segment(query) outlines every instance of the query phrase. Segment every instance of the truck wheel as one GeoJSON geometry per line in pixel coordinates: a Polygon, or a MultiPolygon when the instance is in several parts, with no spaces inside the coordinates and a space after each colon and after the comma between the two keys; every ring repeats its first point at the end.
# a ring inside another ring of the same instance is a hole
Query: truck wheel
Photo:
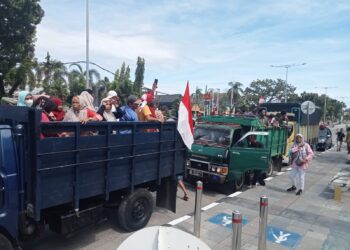
{"type": "Polygon", "coordinates": [[[272,176],[273,175],[274,167],[273,161],[272,158],[269,162],[269,164],[268,169],[266,173],[268,177],[272,176]]]}
{"type": "Polygon", "coordinates": [[[229,195],[237,191],[242,189],[244,185],[245,179],[245,175],[243,175],[238,179],[233,180],[235,181],[230,181],[225,183],[218,186],[218,190],[221,194],[222,193],[226,195],[229,195]]]}
{"type": "Polygon", "coordinates": [[[122,228],[127,231],[135,231],[144,227],[148,222],[153,212],[153,200],[152,196],[149,191],[143,189],[139,189],[125,197],[121,203],[118,209],[118,217],[119,223],[122,228]]]}
{"type": "Polygon", "coordinates": [[[235,179],[234,183],[235,185],[235,190],[233,191],[238,191],[242,189],[244,185],[245,181],[245,173],[244,175],[243,173],[239,179],[235,179]]]}
{"type": "Polygon", "coordinates": [[[13,250],[13,246],[11,242],[7,237],[0,233],[0,249],[3,250],[13,250]]]}

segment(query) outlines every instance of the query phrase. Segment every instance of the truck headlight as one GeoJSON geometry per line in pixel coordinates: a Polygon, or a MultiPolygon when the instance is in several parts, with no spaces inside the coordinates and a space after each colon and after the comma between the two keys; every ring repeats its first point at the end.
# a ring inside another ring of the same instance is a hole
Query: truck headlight
{"type": "Polygon", "coordinates": [[[228,167],[216,166],[215,166],[211,168],[211,171],[214,172],[224,175],[227,175],[228,173],[228,167]]]}

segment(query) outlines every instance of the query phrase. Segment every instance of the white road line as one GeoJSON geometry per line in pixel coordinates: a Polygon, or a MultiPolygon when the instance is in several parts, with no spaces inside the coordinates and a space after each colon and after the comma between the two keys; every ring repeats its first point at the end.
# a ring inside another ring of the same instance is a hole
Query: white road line
{"type": "Polygon", "coordinates": [[[284,174],[286,172],[278,172],[275,174],[279,176],[284,174]]]}
{"type": "Polygon", "coordinates": [[[186,215],[184,216],[179,218],[172,221],[166,224],[171,225],[173,226],[182,222],[192,217],[188,215],[186,215]]]}
{"type": "Polygon", "coordinates": [[[209,209],[214,207],[220,204],[220,203],[215,202],[213,203],[212,203],[206,206],[201,209],[203,211],[209,210],[209,209]]]}
{"type": "Polygon", "coordinates": [[[273,179],[273,177],[269,177],[264,179],[265,181],[269,181],[273,179]]]}
{"type": "Polygon", "coordinates": [[[239,195],[243,192],[240,191],[236,191],[238,192],[233,193],[227,196],[230,197],[231,197],[231,198],[239,195]]]}
{"type": "Polygon", "coordinates": [[[292,168],[290,167],[285,170],[288,171],[292,170],[292,168]]]}

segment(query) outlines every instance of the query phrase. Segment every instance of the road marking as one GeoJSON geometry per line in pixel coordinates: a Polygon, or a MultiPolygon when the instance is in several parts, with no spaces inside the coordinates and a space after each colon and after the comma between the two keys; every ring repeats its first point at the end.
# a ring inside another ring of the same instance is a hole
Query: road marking
{"type": "Polygon", "coordinates": [[[233,193],[227,196],[230,197],[231,197],[231,198],[239,195],[243,192],[240,191],[236,191],[238,192],[233,193]]]}
{"type": "Polygon", "coordinates": [[[209,210],[209,209],[214,207],[220,204],[220,203],[215,202],[213,203],[212,203],[206,206],[201,209],[203,211],[209,210]]]}
{"type": "Polygon", "coordinates": [[[269,181],[273,179],[273,177],[269,177],[264,179],[265,181],[269,181]]]}
{"type": "Polygon", "coordinates": [[[280,176],[281,175],[285,173],[286,172],[277,172],[276,175],[280,176]]]}
{"type": "Polygon", "coordinates": [[[290,167],[285,170],[288,171],[292,170],[292,168],[290,167]]]}
{"type": "Polygon", "coordinates": [[[192,217],[188,215],[186,215],[184,216],[179,218],[172,221],[166,224],[172,225],[173,226],[182,222],[192,217]]]}

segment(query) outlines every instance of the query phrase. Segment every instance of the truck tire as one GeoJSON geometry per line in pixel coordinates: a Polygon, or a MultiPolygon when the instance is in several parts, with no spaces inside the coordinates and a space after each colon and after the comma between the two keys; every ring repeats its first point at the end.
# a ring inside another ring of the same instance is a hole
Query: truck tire
{"type": "Polygon", "coordinates": [[[239,179],[235,179],[234,181],[227,182],[219,186],[219,192],[220,192],[226,195],[229,195],[233,193],[242,189],[244,185],[245,181],[245,175],[243,174],[239,179]]]}
{"type": "Polygon", "coordinates": [[[153,212],[153,200],[152,196],[150,192],[144,189],[139,189],[134,192],[126,196],[122,201],[118,209],[118,220],[121,227],[125,230],[129,232],[138,230],[146,226],[153,212]]]}
{"type": "Polygon", "coordinates": [[[3,250],[13,250],[13,246],[10,240],[4,235],[0,233],[0,249],[3,250]]]}

